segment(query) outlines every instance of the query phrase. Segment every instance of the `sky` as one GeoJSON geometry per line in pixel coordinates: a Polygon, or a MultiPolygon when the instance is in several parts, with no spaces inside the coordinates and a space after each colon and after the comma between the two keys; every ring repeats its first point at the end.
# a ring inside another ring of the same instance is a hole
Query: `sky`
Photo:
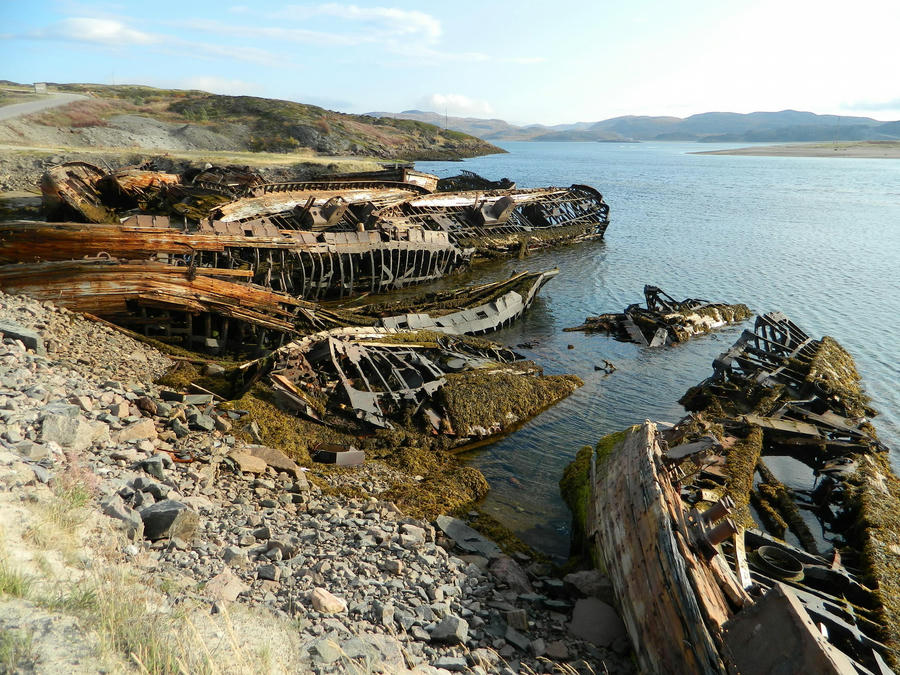
{"type": "Polygon", "coordinates": [[[216,0],[100,2],[69,0],[0,0],[0,79],[29,83],[34,81],[133,84],[289,99],[345,112],[429,110],[450,115],[499,118],[518,124],[591,122],[621,115],[687,115],[712,111],[748,112],[790,109],[900,120],[900,0],[703,0],[481,1],[425,2],[378,1],[293,3],[216,0]]]}

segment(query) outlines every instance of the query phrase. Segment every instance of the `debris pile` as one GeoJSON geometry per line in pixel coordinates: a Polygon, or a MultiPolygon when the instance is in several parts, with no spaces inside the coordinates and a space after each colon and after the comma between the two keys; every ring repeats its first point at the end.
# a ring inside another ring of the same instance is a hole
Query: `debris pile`
{"type": "Polygon", "coordinates": [[[730,323],[738,323],[753,315],[745,304],[712,303],[706,300],[689,298],[682,301],[675,300],[658,287],[646,285],[644,289],[646,308],[636,304],[629,305],[622,313],[610,313],[587,318],[582,326],[564,329],[570,331],[605,332],[624,342],[632,342],[647,347],[657,347],[686,341],[696,335],[703,334],[730,323]]]}

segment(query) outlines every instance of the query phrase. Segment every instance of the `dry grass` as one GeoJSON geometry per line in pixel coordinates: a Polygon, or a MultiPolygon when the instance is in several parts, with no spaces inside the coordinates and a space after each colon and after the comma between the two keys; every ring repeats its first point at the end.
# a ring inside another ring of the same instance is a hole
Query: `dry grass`
{"type": "Polygon", "coordinates": [[[37,660],[33,643],[33,634],[28,632],[8,630],[4,630],[0,635],[0,674],[26,672],[32,670],[37,660]]]}

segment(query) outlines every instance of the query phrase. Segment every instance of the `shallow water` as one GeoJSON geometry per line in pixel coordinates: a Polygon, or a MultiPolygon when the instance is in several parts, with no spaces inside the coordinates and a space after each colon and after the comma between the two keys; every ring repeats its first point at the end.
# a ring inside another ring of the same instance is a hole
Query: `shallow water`
{"type": "Polygon", "coordinates": [[[553,373],[575,373],[584,379],[585,387],[506,438],[465,456],[484,472],[493,488],[484,508],[519,533],[528,543],[556,557],[568,554],[569,515],[556,486],[566,464],[581,446],[595,443],[600,436],[646,419],[675,421],[684,413],[677,401],[686,389],[712,373],[712,359],[729,346],[750,322],[667,349],[649,350],[601,336],[561,332],[564,327],[579,325],[587,315],[613,311],[643,300],[643,284],[656,284],[676,298],[699,297],[721,302],[744,302],[758,312],[781,310],[814,337],[831,334],[853,354],[874,407],[882,413],[874,422],[882,439],[900,453],[900,369],[896,344],[900,338],[900,296],[896,270],[900,264],[900,160],[722,156],[688,154],[730,146],[682,143],[503,143],[510,153],[457,162],[419,162],[416,168],[446,177],[466,168],[492,179],[510,177],[521,187],[586,183],[598,188],[610,205],[611,222],[604,241],[579,244],[517,260],[483,265],[450,283],[505,278],[513,270],[559,267],[562,273],[545,287],[537,303],[523,320],[491,337],[506,344],[535,343],[532,349],[518,349],[553,373]],[[619,368],[610,376],[593,369],[606,358],[619,368]]]}

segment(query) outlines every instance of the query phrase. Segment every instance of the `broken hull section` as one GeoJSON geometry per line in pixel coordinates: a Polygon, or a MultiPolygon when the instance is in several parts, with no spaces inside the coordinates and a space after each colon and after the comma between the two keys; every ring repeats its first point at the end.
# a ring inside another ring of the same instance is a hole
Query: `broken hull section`
{"type": "MultiPolygon", "coordinates": [[[[476,338],[463,338],[431,332],[398,332],[375,328],[349,328],[327,331],[298,339],[272,354],[273,367],[266,375],[271,386],[283,396],[282,406],[300,415],[336,428],[364,430],[405,428],[445,439],[445,447],[459,447],[503,432],[571,393],[581,382],[569,376],[543,376],[539,368],[508,349],[476,338]],[[535,401],[501,401],[493,408],[478,404],[467,406],[459,402],[475,389],[497,385],[504,389],[511,380],[533,390],[535,401]]],[[[243,366],[248,383],[262,377],[263,362],[254,362],[243,366]]]]}
{"type": "Polygon", "coordinates": [[[684,471],[666,454],[666,442],[653,423],[632,427],[616,450],[602,459],[591,458],[588,532],[596,537],[597,552],[611,578],[641,669],[646,672],[737,673],[769,673],[774,668],[787,672],[856,673],[889,673],[883,644],[871,637],[870,610],[874,594],[838,561],[811,555],[756,531],[744,531],[728,517],[733,504],[726,498],[703,510],[682,502],[684,471]]]}
{"type": "Polygon", "coordinates": [[[624,342],[631,342],[647,347],[658,347],[685,341],[697,335],[704,334],[728,324],[741,322],[753,315],[750,309],[744,304],[712,303],[706,300],[689,298],[682,301],[676,301],[658,287],[647,285],[644,289],[646,307],[641,307],[637,304],[630,305],[621,313],[611,313],[590,317],[580,326],[564,329],[570,331],[605,332],[624,342]]]}

